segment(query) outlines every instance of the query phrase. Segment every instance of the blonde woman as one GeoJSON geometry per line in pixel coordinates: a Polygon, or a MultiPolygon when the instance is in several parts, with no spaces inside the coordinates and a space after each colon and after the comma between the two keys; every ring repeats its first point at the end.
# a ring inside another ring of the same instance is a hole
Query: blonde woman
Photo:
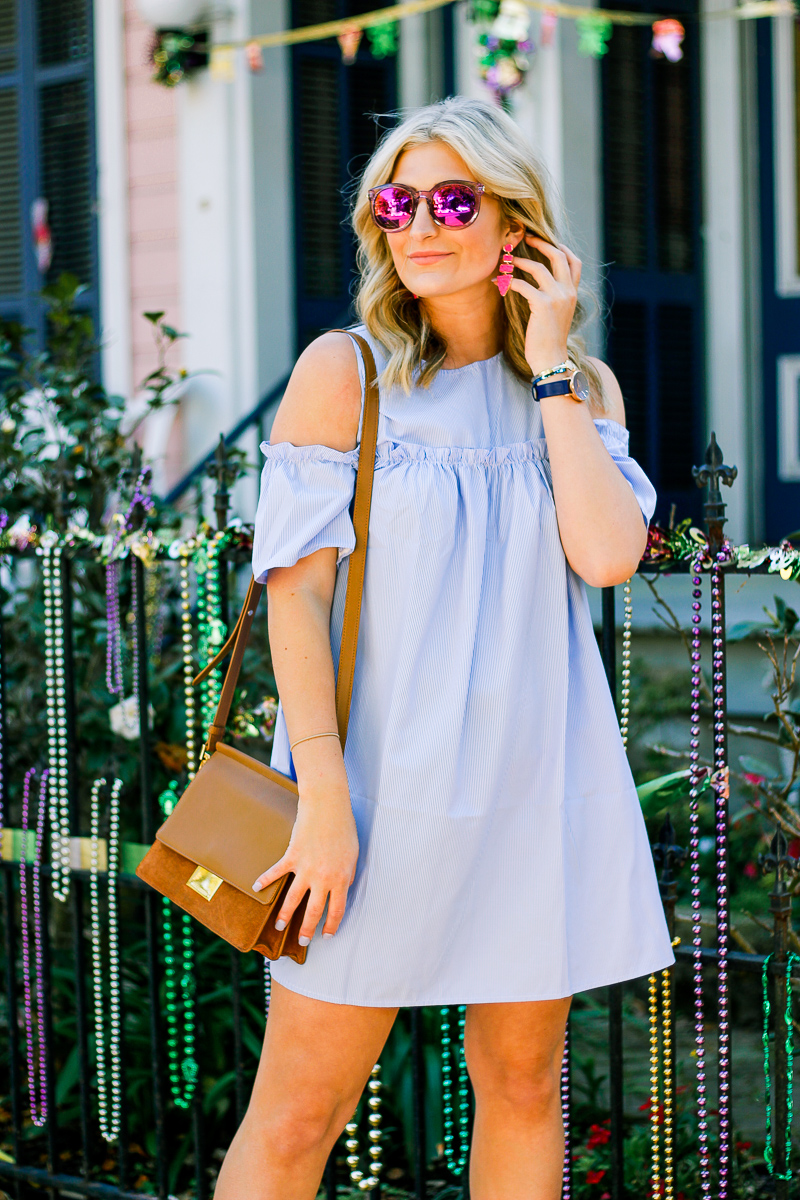
{"type": "Polygon", "coordinates": [[[299,814],[286,856],[254,882],[257,890],[289,871],[295,874],[280,920],[309,892],[302,935],[311,945],[304,965],[283,958],[274,965],[272,1007],[252,1101],[220,1174],[215,1200],[313,1200],[328,1157],[377,1062],[399,1006],[467,1004],[465,1054],[476,1098],[469,1181],[473,1200],[558,1200],[564,1151],[558,1082],[570,996],[579,991],[654,972],[673,962],[645,830],[595,640],[584,587],[620,584],[637,569],[655,499],[651,484],[628,454],[622,395],[610,368],[585,356],[578,336],[580,261],[558,237],[539,166],[511,119],[490,105],[461,98],[420,109],[386,135],[367,167],[353,207],[361,273],[357,307],[380,371],[381,407],[360,639],[346,753],[335,732],[334,684],[349,555],[355,543],[349,511],[357,465],[364,367],[347,333],[325,333],[301,355],[271,431],[257,517],[253,569],[268,586],[270,644],[281,703],[272,763],[299,781],[299,814]]]}

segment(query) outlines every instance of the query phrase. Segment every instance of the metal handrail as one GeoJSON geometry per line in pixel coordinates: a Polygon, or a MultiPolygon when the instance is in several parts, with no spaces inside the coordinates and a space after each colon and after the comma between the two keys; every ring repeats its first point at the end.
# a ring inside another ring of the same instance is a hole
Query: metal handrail
{"type": "MultiPolygon", "coordinates": [[[[250,428],[257,425],[267,411],[283,395],[290,377],[288,373],[247,413],[243,416],[223,438],[225,447],[234,446],[250,428]]],[[[214,461],[217,447],[215,446],[184,475],[165,496],[165,503],[169,505],[174,504],[206,471],[214,461]]]]}

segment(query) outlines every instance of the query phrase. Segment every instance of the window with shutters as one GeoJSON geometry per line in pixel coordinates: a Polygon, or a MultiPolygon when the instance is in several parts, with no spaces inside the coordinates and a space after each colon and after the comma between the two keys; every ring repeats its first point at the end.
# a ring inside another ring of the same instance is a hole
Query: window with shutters
{"type": "Polygon", "coordinates": [[[43,285],[65,271],[73,273],[87,289],[80,301],[96,319],[98,303],[95,198],[96,188],[91,0],[0,0],[0,314],[22,320],[41,339],[44,332],[44,308],[38,294],[43,285]],[[47,253],[45,229],[39,226],[38,255],[32,222],[35,201],[46,200],[51,252],[47,253]]]}
{"type": "MultiPolygon", "coordinates": [[[[677,63],[652,56],[650,28],[616,26],[602,68],[604,151],[605,252],[608,263],[609,338],[607,355],[623,390],[632,451],[649,473],[659,493],[658,519],[667,521],[673,503],[678,516],[699,516],[699,498],[690,470],[703,456],[703,340],[700,246],[700,157],[698,53],[696,12],[686,1],[673,10],[685,20],[684,57],[677,63]]],[[[622,7],[634,9],[639,5],[630,1],[622,7]]]]}
{"type": "MultiPolygon", "coordinates": [[[[370,156],[382,131],[372,115],[392,112],[396,106],[395,58],[374,59],[366,35],[362,40],[355,63],[345,66],[336,39],[294,47],[293,51],[295,218],[297,333],[298,351],[325,330],[351,320],[351,295],[355,266],[355,246],[348,224],[349,189],[370,156]]],[[[292,14],[295,27],[351,16],[375,9],[375,0],[294,0],[292,14]]]]}

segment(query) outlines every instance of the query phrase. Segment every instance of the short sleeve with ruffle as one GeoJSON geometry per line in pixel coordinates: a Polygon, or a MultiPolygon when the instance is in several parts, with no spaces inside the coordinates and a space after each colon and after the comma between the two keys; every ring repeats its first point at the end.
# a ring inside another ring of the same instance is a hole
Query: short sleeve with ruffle
{"type": "Polygon", "coordinates": [[[641,509],[646,525],[650,521],[655,510],[656,494],[654,487],[640,465],[628,455],[629,434],[627,429],[616,421],[609,419],[596,419],[594,423],[607,450],[632,489],[641,509]]]}
{"type": "Polygon", "coordinates": [[[259,500],[255,522],[252,567],[256,581],[265,582],[269,568],[292,566],[300,559],[324,547],[336,547],[338,552],[337,564],[355,548],[355,534],[349,510],[355,484],[358,450],[339,452],[323,445],[295,446],[287,442],[274,445],[264,442],[260,447],[266,458],[261,477],[259,500]]]}

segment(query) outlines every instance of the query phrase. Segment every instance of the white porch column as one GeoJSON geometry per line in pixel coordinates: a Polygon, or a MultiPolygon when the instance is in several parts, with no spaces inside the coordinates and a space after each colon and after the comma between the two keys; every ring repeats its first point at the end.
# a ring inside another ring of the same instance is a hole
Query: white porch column
{"type": "MultiPolygon", "coordinates": [[[[747,541],[751,534],[748,508],[751,474],[751,452],[746,390],[747,368],[747,334],[745,311],[742,128],[738,21],[719,20],[700,23],[703,119],[701,124],[706,131],[703,144],[706,345],[707,431],[715,430],[727,464],[737,464],[740,474],[733,488],[725,493],[728,517],[726,533],[737,542],[747,541]]],[[[708,12],[727,7],[727,0],[704,0],[703,9],[708,12]]]]}

